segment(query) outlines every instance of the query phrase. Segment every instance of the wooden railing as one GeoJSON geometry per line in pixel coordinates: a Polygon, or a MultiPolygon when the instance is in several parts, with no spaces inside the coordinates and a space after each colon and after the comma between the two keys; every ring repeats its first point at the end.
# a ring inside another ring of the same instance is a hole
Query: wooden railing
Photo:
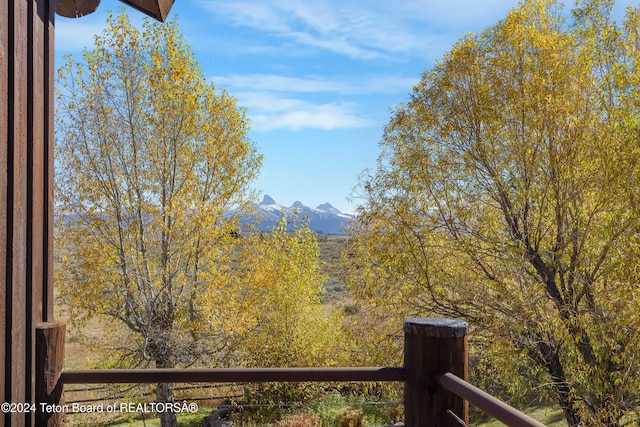
{"type": "MultiPolygon", "coordinates": [[[[65,326],[61,323],[40,324],[37,333],[38,360],[37,373],[40,393],[35,408],[64,407],[61,402],[63,386],[69,384],[146,383],[249,382],[341,382],[345,381],[404,382],[405,427],[439,426],[449,427],[467,425],[469,416],[468,406],[469,402],[509,426],[540,427],[544,425],[468,383],[467,323],[457,319],[409,319],[404,322],[404,367],[340,368],[282,368],[248,369],[120,369],[98,370],[63,370],[62,366],[65,326]]],[[[37,410],[36,415],[36,426],[63,426],[64,411],[51,411],[37,410]]]]}

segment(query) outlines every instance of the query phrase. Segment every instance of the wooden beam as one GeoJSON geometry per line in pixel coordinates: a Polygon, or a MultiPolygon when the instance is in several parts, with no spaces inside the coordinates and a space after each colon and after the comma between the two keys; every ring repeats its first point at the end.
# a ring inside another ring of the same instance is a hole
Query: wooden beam
{"type": "Polygon", "coordinates": [[[65,324],[61,322],[49,322],[36,325],[36,376],[35,380],[36,388],[36,411],[35,426],[50,427],[64,426],[64,412],[53,410],[63,405],[63,384],[60,379],[64,364],[65,324]]]}
{"type": "Polygon", "coordinates": [[[365,381],[404,381],[406,377],[405,371],[402,367],[390,368],[369,367],[361,368],[256,368],[236,369],[232,368],[220,369],[118,369],[96,370],[67,370],[62,373],[61,379],[64,384],[157,383],[234,382],[318,382],[365,381]]]}
{"type": "Polygon", "coordinates": [[[122,2],[144,13],[161,22],[165,21],[174,2],[174,0],[119,0],[122,2]]]}
{"type": "Polygon", "coordinates": [[[479,389],[451,373],[447,373],[439,377],[439,384],[446,389],[463,398],[485,412],[508,426],[529,427],[545,427],[545,425],[523,413],[485,392],[479,389]]]}
{"type": "Polygon", "coordinates": [[[58,15],[69,18],[78,18],[94,12],[100,3],[100,0],[55,0],[56,12],[58,15]]]}
{"type": "MultiPolygon", "coordinates": [[[[6,273],[7,293],[7,307],[8,369],[6,380],[10,384],[7,397],[9,402],[19,402],[30,403],[32,386],[30,382],[32,362],[32,320],[30,314],[31,301],[27,301],[30,294],[30,285],[27,280],[28,251],[27,224],[27,208],[28,202],[27,185],[27,142],[30,135],[29,106],[33,99],[29,89],[29,75],[34,70],[30,67],[32,43],[31,31],[33,30],[29,17],[33,1],[22,1],[10,0],[10,30],[13,34],[11,52],[13,53],[9,71],[9,137],[7,149],[7,221],[6,230],[7,236],[6,273]]],[[[7,425],[16,426],[28,425],[25,413],[11,413],[7,425]]]]}
{"type": "MultiPolygon", "coordinates": [[[[8,346],[7,301],[9,288],[6,281],[7,273],[7,215],[8,205],[7,197],[8,175],[3,171],[7,171],[7,152],[9,133],[9,106],[11,102],[11,96],[9,88],[10,68],[9,60],[11,50],[10,45],[10,34],[9,2],[0,1],[0,172],[0,210],[0,374],[4,380],[0,387],[0,403],[7,402],[8,398],[7,371],[7,359],[11,353],[8,346]]],[[[5,416],[0,415],[0,427],[5,425],[5,416]]]]}

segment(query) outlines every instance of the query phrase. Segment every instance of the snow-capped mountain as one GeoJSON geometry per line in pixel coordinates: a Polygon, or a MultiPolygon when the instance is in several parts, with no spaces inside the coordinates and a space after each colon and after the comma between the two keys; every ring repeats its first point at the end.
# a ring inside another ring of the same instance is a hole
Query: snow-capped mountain
{"type": "Polygon", "coordinates": [[[315,208],[306,206],[299,201],[297,201],[288,207],[276,203],[274,199],[267,195],[265,195],[260,203],[251,205],[249,211],[254,211],[242,215],[240,219],[241,223],[246,224],[257,223],[257,229],[266,231],[270,230],[279,222],[283,215],[290,219],[307,220],[311,229],[319,233],[337,235],[346,234],[346,227],[355,215],[348,213],[343,213],[328,203],[321,204],[315,208]]]}

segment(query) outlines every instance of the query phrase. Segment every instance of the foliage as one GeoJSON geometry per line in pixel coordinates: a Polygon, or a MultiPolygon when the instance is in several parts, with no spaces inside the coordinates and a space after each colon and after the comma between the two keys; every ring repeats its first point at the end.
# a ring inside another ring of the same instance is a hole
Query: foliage
{"type": "Polygon", "coordinates": [[[244,236],[238,244],[239,269],[235,274],[240,282],[250,284],[243,292],[242,300],[247,307],[239,310],[251,326],[251,339],[244,341],[240,347],[243,354],[244,363],[248,366],[275,367],[329,366],[338,363],[339,346],[341,341],[340,320],[337,311],[326,314],[322,302],[326,277],[322,272],[316,235],[309,228],[308,224],[289,224],[284,217],[271,233],[254,233],[244,236]]]}
{"type": "MultiPolygon", "coordinates": [[[[159,368],[192,365],[204,360],[219,359],[230,344],[226,332],[207,327],[214,317],[232,316],[236,282],[228,276],[230,234],[234,221],[224,216],[225,209],[244,200],[250,181],[254,179],[262,160],[247,137],[248,121],[231,96],[206,82],[192,53],[179,34],[176,24],[144,23],[142,34],[132,27],[124,11],[117,17],[109,16],[104,34],[96,38],[93,50],[85,50],[83,61],[75,63],[70,56],[60,70],[57,125],[56,131],[58,171],[56,183],[61,244],[66,250],[57,280],[74,322],[101,316],[109,319],[107,337],[114,349],[112,365],[159,368]],[[208,300],[199,297],[207,290],[208,300]]],[[[169,385],[158,385],[158,399],[170,399],[171,391],[169,385]]]]}
{"type": "MultiPolygon", "coordinates": [[[[243,322],[250,326],[250,336],[241,342],[237,349],[241,363],[249,367],[309,367],[332,366],[340,364],[343,344],[339,311],[327,311],[322,302],[326,277],[322,271],[319,255],[319,248],[315,233],[310,230],[307,223],[289,225],[284,217],[270,233],[247,233],[238,241],[236,249],[238,261],[235,273],[237,280],[248,285],[242,292],[243,307],[238,308],[239,315],[244,317],[243,322]]],[[[267,383],[247,388],[249,402],[255,404],[284,404],[307,403],[321,398],[324,394],[323,385],[315,383],[267,383]]],[[[260,407],[252,417],[262,420],[275,418],[273,409],[260,407]]]]}
{"type": "Polygon", "coordinates": [[[636,409],[640,396],[640,291],[638,275],[640,213],[639,156],[640,10],[630,7],[622,25],[611,20],[612,1],[578,1],[568,22],[555,0],[527,0],[483,33],[466,35],[416,84],[409,102],[396,108],[384,134],[377,170],[363,176],[357,191],[364,201],[347,259],[351,265],[350,291],[365,304],[398,320],[411,315],[442,315],[468,319],[473,327],[473,344],[487,356],[489,370],[499,372],[513,392],[521,394],[528,389],[550,393],[561,406],[569,425],[618,425],[636,409]]]}

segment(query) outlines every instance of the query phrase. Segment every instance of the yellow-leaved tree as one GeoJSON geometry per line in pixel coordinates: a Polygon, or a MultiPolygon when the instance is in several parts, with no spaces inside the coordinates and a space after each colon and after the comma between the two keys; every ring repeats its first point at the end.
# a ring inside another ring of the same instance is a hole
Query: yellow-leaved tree
{"type": "MultiPolygon", "coordinates": [[[[238,259],[235,270],[236,279],[248,285],[243,292],[243,307],[239,307],[244,324],[249,325],[249,329],[239,343],[237,350],[243,367],[316,367],[341,365],[348,362],[345,358],[348,343],[343,334],[340,313],[323,302],[327,277],[323,272],[316,233],[310,230],[308,222],[284,218],[269,232],[244,233],[236,247],[238,259]]],[[[325,394],[323,384],[267,384],[247,388],[246,395],[251,403],[308,403],[316,400],[325,394]]]]}
{"type": "MultiPolygon", "coordinates": [[[[113,366],[169,368],[218,363],[245,325],[236,323],[234,333],[209,327],[217,319],[233,318],[243,293],[235,291],[246,286],[231,275],[234,219],[224,213],[247,198],[249,183],[256,177],[262,159],[247,136],[248,120],[232,96],[206,82],[190,49],[179,34],[175,22],[162,24],[145,21],[142,33],[134,28],[123,11],[118,17],[109,16],[104,34],[96,38],[93,50],[85,50],[83,60],[75,63],[71,57],[60,69],[56,128],[58,239],[63,255],[57,278],[63,302],[67,304],[73,324],[97,316],[107,327],[102,345],[113,366]]],[[[173,400],[172,385],[158,384],[156,395],[160,403],[173,400]]],[[[162,426],[177,425],[174,413],[162,413],[162,426]]]]}
{"type": "Polygon", "coordinates": [[[245,299],[254,309],[243,310],[252,326],[250,339],[243,341],[241,348],[245,354],[244,361],[250,367],[310,367],[340,364],[341,328],[337,310],[328,310],[323,306],[322,297],[325,292],[324,284],[327,279],[322,271],[316,234],[309,229],[308,223],[288,224],[284,216],[278,225],[269,233],[255,233],[246,235],[238,244],[239,268],[237,274],[238,280],[251,285],[246,291],[245,299]]]}
{"type": "Polygon", "coordinates": [[[432,68],[425,71],[409,102],[396,108],[381,143],[382,151],[376,171],[364,175],[356,193],[364,199],[347,258],[351,266],[351,292],[390,316],[443,315],[467,319],[473,328],[473,343],[514,393],[549,393],[559,403],[570,426],[637,424],[640,395],[640,122],[640,10],[630,7],[620,25],[612,19],[612,0],[578,1],[569,17],[554,0],[525,0],[504,19],[479,34],[466,35],[432,68]]]}

